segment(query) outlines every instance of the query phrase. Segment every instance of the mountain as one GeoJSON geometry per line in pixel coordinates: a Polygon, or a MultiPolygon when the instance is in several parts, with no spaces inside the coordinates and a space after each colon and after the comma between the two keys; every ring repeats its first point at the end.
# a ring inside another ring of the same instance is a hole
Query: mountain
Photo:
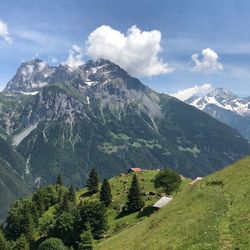
{"type": "Polygon", "coordinates": [[[17,199],[31,192],[31,188],[28,184],[28,179],[24,178],[26,167],[25,161],[21,155],[13,149],[8,140],[8,136],[3,132],[5,131],[0,130],[0,223],[4,219],[7,214],[10,204],[14,202],[17,199]]]}
{"type": "Polygon", "coordinates": [[[196,107],[197,108],[209,114],[213,117],[226,124],[238,130],[245,138],[250,139],[250,101],[249,97],[247,98],[242,98],[223,88],[219,88],[214,90],[210,93],[203,97],[193,96],[186,100],[185,102],[196,107]]]}
{"type": "Polygon", "coordinates": [[[220,169],[250,153],[250,147],[247,141],[235,130],[193,107],[165,94],[159,94],[143,84],[137,79],[132,77],[117,65],[107,60],[90,61],[76,69],[63,65],[52,67],[37,59],[21,65],[13,79],[9,82],[1,95],[0,127],[6,131],[12,139],[16,150],[25,158],[28,165],[27,176],[32,179],[37,186],[55,181],[57,174],[62,174],[66,184],[83,185],[91,168],[95,166],[101,178],[114,175],[124,171],[130,167],[138,166],[148,169],[170,166],[182,174],[192,177],[208,174],[220,169]]]}
{"type": "Polygon", "coordinates": [[[173,198],[172,202],[153,214],[148,218],[120,232],[113,236],[98,243],[95,248],[97,250],[106,249],[104,250],[126,249],[130,250],[135,249],[140,250],[147,249],[151,250],[172,249],[178,250],[187,249],[249,249],[250,245],[249,230],[250,198],[249,194],[250,190],[250,158],[248,157],[225,169],[205,178],[200,182],[192,186],[184,183],[181,189],[173,198]]]}

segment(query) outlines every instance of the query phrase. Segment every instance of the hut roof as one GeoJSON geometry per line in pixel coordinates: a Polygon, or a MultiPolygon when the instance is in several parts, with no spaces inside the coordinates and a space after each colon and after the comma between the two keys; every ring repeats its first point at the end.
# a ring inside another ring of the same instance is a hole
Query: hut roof
{"type": "Polygon", "coordinates": [[[173,198],[168,196],[164,196],[160,198],[161,199],[157,201],[153,206],[153,207],[157,208],[161,208],[168,204],[168,203],[172,201],[173,198]]]}
{"type": "Polygon", "coordinates": [[[193,185],[198,182],[202,180],[204,178],[200,177],[197,177],[196,179],[189,183],[189,185],[193,185]]]}
{"type": "Polygon", "coordinates": [[[141,172],[143,170],[140,168],[131,168],[130,170],[133,172],[141,172]]]}

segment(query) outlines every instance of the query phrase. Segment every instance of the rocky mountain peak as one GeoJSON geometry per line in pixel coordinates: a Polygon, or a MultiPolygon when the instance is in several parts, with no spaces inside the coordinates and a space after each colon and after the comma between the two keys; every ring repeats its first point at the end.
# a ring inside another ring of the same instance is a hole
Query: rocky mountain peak
{"type": "Polygon", "coordinates": [[[3,92],[31,92],[36,91],[43,87],[47,85],[48,83],[47,79],[51,76],[51,74],[55,72],[55,68],[48,65],[46,62],[39,59],[33,59],[33,60],[26,62],[25,62],[21,64],[13,78],[8,82],[6,87],[3,92]]]}
{"type": "Polygon", "coordinates": [[[230,100],[234,99],[239,97],[238,96],[234,94],[230,91],[224,88],[217,88],[215,89],[208,94],[207,96],[213,97],[219,100],[221,99],[226,100],[230,100]]]}
{"type": "Polygon", "coordinates": [[[128,88],[133,88],[137,89],[142,87],[142,84],[137,80],[129,76],[126,71],[121,68],[117,65],[108,60],[104,59],[100,59],[95,61],[91,60],[85,64],[73,69],[66,65],[60,65],[56,67],[49,66],[46,62],[39,59],[35,59],[21,64],[14,77],[8,82],[4,92],[32,92],[41,90],[44,86],[49,85],[60,83],[69,84],[73,84],[75,87],[83,89],[84,88],[88,88],[98,84],[101,85],[112,82],[119,85],[121,79],[123,79],[122,82],[126,82],[128,88]]]}

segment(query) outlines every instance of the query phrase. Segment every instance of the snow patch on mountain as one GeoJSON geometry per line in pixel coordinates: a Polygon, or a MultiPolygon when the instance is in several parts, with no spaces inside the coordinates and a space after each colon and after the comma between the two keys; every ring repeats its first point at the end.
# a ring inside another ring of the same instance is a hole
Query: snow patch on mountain
{"type": "Polygon", "coordinates": [[[28,95],[37,95],[39,92],[40,91],[28,92],[20,91],[21,94],[28,95]]]}

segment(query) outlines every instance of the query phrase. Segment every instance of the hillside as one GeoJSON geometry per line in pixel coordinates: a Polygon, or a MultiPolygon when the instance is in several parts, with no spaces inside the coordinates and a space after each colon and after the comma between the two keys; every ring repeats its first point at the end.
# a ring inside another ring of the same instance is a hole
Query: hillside
{"type": "Polygon", "coordinates": [[[26,166],[23,158],[13,149],[8,141],[8,136],[2,131],[0,131],[0,224],[4,220],[9,208],[10,204],[14,202],[17,199],[29,193],[31,189],[28,184],[28,180],[24,177],[25,175],[25,170],[26,166]]]}
{"type": "Polygon", "coordinates": [[[96,245],[95,249],[115,250],[130,249],[155,249],[153,250],[162,249],[210,249],[239,249],[244,250],[250,249],[250,241],[249,237],[250,229],[250,165],[250,158],[248,157],[225,169],[212,175],[207,177],[200,182],[193,186],[184,186],[171,203],[145,220],[134,226],[96,245]]]}

